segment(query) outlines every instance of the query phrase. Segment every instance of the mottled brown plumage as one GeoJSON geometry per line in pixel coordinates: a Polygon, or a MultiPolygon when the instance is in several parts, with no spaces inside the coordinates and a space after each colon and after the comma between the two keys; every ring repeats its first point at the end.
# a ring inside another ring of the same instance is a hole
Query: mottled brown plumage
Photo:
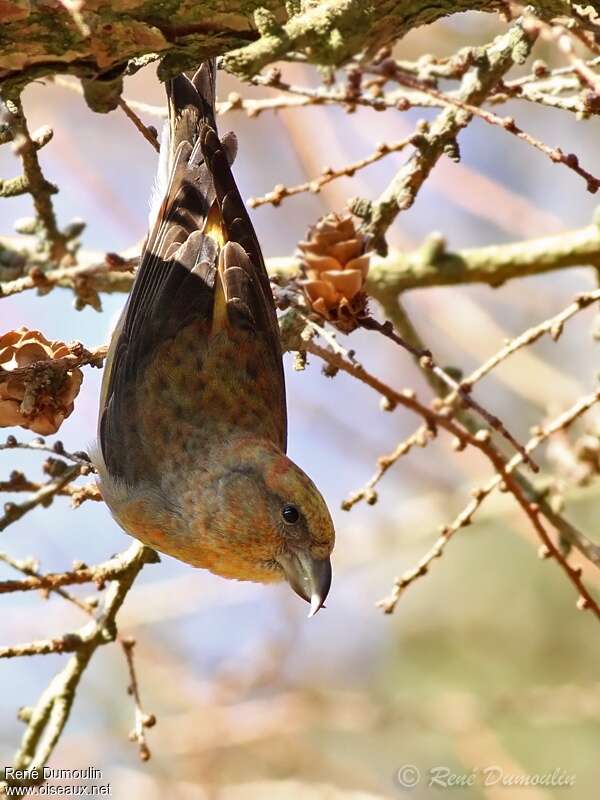
{"type": "Polygon", "coordinates": [[[300,595],[311,601],[312,613],[322,604],[330,583],[329,557],[334,543],[333,525],[325,503],[311,480],[286,456],[286,399],[279,334],[272,294],[259,244],[229,167],[237,149],[232,135],[219,140],[214,115],[214,64],[204,63],[192,79],[182,74],[169,83],[169,136],[160,157],[169,180],[145,246],[134,285],[111,344],[101,398],[97,460],[104,498],[118,521],[132,535],[166,553],[226,577],[266,582],[286,578],[300,595]]]}

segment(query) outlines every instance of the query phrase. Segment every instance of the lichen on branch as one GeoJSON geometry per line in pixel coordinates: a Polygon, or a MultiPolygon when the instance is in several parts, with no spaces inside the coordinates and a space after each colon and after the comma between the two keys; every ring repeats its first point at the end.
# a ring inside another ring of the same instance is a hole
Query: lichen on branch
{"type": "MultiPolygon", "coordinates": [[[[185,0],[139,0],[114,0],[105,3],[85,2],[77,11],[71,3],[48,4],[42,0],[4,0],[0,5],[0,86],[14,92],[35,78],[66,72],[79,76],[84,82],[87,100],[96,110],[106,111],[117,106],[123,73],[134,71],[151,59],[162,58],[161,76],[166,77],[198,63],[202,58],[225,54],[225,67],[240,75],[250,77],[274,61],[300,57],[314,64],[339,66],[357,53],[374,51],[378,46],[400,38],[412,29],[451,14],[470,10],[498,11],[498,0],[443,0],[433,5],[424,0],[364,2],[360,0],[242,0],[230,0],[217,4],[203,0],[190,3],[185,0]]],[[[575,5],[569,0],[537,0],[536,9],[543,16],[569,15],[575,5]]]]}

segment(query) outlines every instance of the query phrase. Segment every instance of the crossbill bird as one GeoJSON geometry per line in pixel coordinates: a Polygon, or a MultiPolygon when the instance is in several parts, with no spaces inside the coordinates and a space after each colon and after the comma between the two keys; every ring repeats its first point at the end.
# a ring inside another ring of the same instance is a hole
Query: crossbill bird
{"type": "Polygon", "coordinates": [[[322,606],[330,588],[334,528],[325,500],[308,476],[286,456],[287,423],[284,375],[276,311],[261,248],[230,169],[238,147],[233,133],[219,140],[215,118],[215,63],[206,61],[191,78],[183,73],[167,83],[169,118],[162,139],[156,193],[158,198],[130,296],[112,337],[102,386],[96,455],[102,494],[117,522],[131,535],[162,552],[225,577],[266,583],[286,579],[294,591],[311,604],[310,617],[322,606]]]}

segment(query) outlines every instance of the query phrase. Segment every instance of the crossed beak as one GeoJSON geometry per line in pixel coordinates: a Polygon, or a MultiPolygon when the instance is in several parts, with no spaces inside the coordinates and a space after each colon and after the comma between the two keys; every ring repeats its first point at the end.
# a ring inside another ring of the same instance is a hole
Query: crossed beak
{"type": "Polygon", "coordinates": [[[306,551],[297,550],[282,554],[277,559],[284,571],[288,583],[296,593],[310,604],[309,618],[313,617],[317,612],[323,606],[331,585],[332,576],[330,559],[315,559],[306,551]]]}

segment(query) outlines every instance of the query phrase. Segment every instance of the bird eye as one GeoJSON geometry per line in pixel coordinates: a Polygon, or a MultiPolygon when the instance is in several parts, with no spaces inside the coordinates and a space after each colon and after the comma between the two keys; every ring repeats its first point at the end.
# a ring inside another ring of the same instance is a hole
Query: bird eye
{"type": "Polygon", "coordinates": [[[299,511],[293,504],[288,504],[284,506],[282,511],[282,515],[285,522],[289,524],[295,524],[299,519],[299,511]]]}

